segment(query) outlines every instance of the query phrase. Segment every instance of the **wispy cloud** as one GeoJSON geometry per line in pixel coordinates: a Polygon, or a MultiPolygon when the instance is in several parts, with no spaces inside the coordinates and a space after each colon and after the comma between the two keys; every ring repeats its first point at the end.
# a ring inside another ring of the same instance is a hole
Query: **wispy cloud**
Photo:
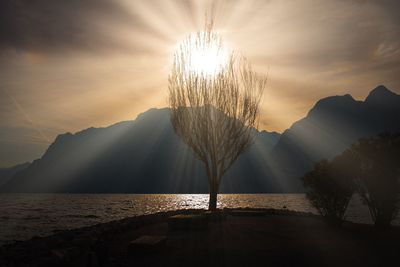
{"type": "Polygon", "coordinates": [[[31,117],[30,115],[26,113],[24,109],[15,98],[11,95],[4,89],[2,89],[0,88],[3,92],[11,101],[13,103],[15,107],[18,111],[26,120],[31,126],[43,139],[47,144],[50,144],[51,140],[48,138],[37,124],[31,117]]]}
{"type": "Polygon", "coordinates": [[[177,43],[189,33],[202,28],[205,14],[214,14],[216,26],[228,44],[248,57],[257,71],[267,73],[269,67],[268,84],[263,103],[261,123],[264,129],[282,131],[304,115],[318,99],[331,95],[350,93],[357,99],[364,98],[372,88],[379,84],[384,84],[393,91],[400,92],[400,19],[400,2],[395,0],[345,0],[341,1],[301,0],[297,1],[261,0],[220,1],[176,0],[171,1],[157,0],[138,1],[122,0],[109,1],[105,0],[18,0],[0,2],[0,85],[8,94],[0,92],[0,126],[11,131],[22,124],[32,129],[29,134],[50,143],[59,131],[73,131],[92,126],[104,126],[118,121],[136,118],[137,114],[151,107],[162,107],[166,105],[167,78],[173,50],[177,43]]]}

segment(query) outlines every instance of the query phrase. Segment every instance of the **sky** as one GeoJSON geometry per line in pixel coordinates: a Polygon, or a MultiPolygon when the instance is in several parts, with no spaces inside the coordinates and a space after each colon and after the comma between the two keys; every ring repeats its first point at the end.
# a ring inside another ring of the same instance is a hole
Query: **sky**
{"type": "Polygon", "coordinates": [[[203,29],[206,15],[214,18],[215,29],[221,36],[228,47],[245,55],[259,74],[268,74],[268,82],[261,104],[260,129],[282,132],[307,114],[308,110],[321,98],[333,95],[351,94],[355,99],[364,99],[372,89],[381,84],[400,94],[400,1],[347,0],[339,1],[306,0],[290,1],[272,0],[268,1],[244,0],[240,1],[158,0],[135,1],[131,0],[16,0],[0,1],[0,168],[39,158],[59,133],[76,132],[89,127],[103,127],[122,121],[135,119],[137,115],[153,107],[161,108],[167,106],[168,73],[171,67],[173,54],[178,44],[190,34],[203,29]]]}

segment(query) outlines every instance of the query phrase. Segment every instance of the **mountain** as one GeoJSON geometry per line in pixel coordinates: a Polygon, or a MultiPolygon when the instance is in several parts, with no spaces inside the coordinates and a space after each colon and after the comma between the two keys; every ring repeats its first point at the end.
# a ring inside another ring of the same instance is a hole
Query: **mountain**
{"type": "MultiPolygon", "coordinates": [[[[170,122],[170,111],[167,107],[163,109],[151,109],[140,115],[133,121],[121,122],[106,128],[90,128],[74,134],[68,133],[59,135],[47,150],[41,159],[36,160],[26,169],[16,174],[13,179],[2,188],[3,191],[34,192],[110,193],[208,193],[208,183],[204,168],[201,162],[194,157],[192,153],[174,132],[170,122]]],[[[221,186],[221,192],[275,192],[275,186],[270,180],[266,179],[263,158],[270,151],[279,139],[279,133],[256,132],[255,144],[246,152],[242,155],[227,173],[221,186]]]]}
{"type": "Polygon", "coordinates": [[[400,131],[400,96],[392,92],[382,85],[371,91],[365,101],[356,101],[349,95],[327,97],[318,101],[315,105],[309,112],[306,117],[294,123],[288,130],[284,131],[280,139],[272,151],[268,159],[271,170],[276,180],[280,181],[281,190],[287,192],[298,192],[303,190],[299,177],[311,169],[314,163],[322,159],[330,159],[343,151],[350,145],[362,137],[369,137],[385,131],[394,132],[400,131]]]}
{"type": "MultiPolygon", "coordinates": [[[[174,132],[170,123],[170,109],[151,109],[141,114],[133,121],[121,122],[105,128],[90,128],[74,134],[68,133],[59,135],[43,156],[24,169],[16,173],[0,190],[10,192],[62,192],[85,193],[204,193],[208,192],[207,178],[202,163],[194,157],[192,153],[174,132]]],[[[312,168],[313,164],[322,159],[330,159],[339,154],[361,137],[369,137],[385,131],[400,132],[400,97],[383,86],[377,86],[364,101],[356,101],[351,95],[333,96],[319,100],[303,119],[296,122],[281,135],[264,131],[256,132],[255,143],[235,163],[223,178],[220,191],[226,193],[304,192],[304,189],[299,178],[312,168]]]]}
{"type": "Polygon", "coordinates": [[[30,164],[31,163],[27,162],[25,163],[19,164],[12,167],[6,168],[0,168],[0,186],[4,184],[10,180],[16,173],[22,170],[27,168],[30,164]]]}

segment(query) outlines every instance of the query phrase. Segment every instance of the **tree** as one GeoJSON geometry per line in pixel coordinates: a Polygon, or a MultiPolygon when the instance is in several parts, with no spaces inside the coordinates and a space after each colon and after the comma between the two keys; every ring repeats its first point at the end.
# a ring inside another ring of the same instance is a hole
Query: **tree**
{"type": "Polygon", "coordinates": [[[262,94],[266,84],[266,78],[257,76],[246,59],[232,52],[225,55],[221,38],[213,31],[212,24],[205,27],[204,31],[191,36],[184,40],[175,54],[172,70],[169,76],[169,104],[171,108],[171,122],[176,133],[192,150],[198,159],[204,163],[208,177],[210,194],[209,209],[216,210],[218,189],[223,176],[239,156],[253,143],[255,129],[258,125],[259,105],[262,94]],[[207,65],[197,69],[194,65],[200,58],[194,58],[193,53],[200,57],[201,63],[207,65]],[[219,56],[226,56],[226,62],[210,62],[219,56]],[[212,54],[211,58],[203,54],[208,52],[212,54]]]}
{"type": "Polygon", "coordinates": [[[339,224],[343,221],[346,209],[354,191],[354,185],[351,178],[344,174],[343,170],[347,169],[345,165],[348,163],[336,157],[331,163],[326,160],[323,160],[315,165],[313,170],[308,173],[302,178],[304,184],[308,190],[306,194],[307,197],[311,203],[318,211],[324,217],[330,222],[335,224],[339,224]]]}
{"type": "Polygon", "coordinates": [[[375,137],[362,139],[351,147],[343,156],[349,161],[353,162],[355,170],[354,178],[357,183],[358,191],[364,201],[368,206],[372,218],[375,222],[375,226],[380,227],[385,227],[389,226],[392,220],[397,216],[400,206],[400,142],[400,134],[390,134],[386,133],[375,137]]]}

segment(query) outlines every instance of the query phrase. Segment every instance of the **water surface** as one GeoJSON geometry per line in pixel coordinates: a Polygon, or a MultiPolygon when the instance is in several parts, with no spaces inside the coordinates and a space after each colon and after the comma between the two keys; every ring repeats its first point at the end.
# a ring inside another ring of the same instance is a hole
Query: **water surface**
{"type": "MultiPolygon", "coordinates": [[[[0,245],[15,240],[25,240],[35,236],[44,236],[60,230],[82,227],[138,215],[150,214],[156,212],[180,209],[208,209],[208,195],[204,194],[149,194],[145,195],[131,194],[0,194],[0,245]]],[[[230,208],[241,207],[286,209],[296,211],[317,213],[315,209],[307,201],[304,194],[220,194],[218,200],[218,208],[228,207],[230,208]]],[[[351,221],[366,223],[372,223],[367,208],[357,199],[353,199],[349,206],[346,218],[351,221]]]]}

